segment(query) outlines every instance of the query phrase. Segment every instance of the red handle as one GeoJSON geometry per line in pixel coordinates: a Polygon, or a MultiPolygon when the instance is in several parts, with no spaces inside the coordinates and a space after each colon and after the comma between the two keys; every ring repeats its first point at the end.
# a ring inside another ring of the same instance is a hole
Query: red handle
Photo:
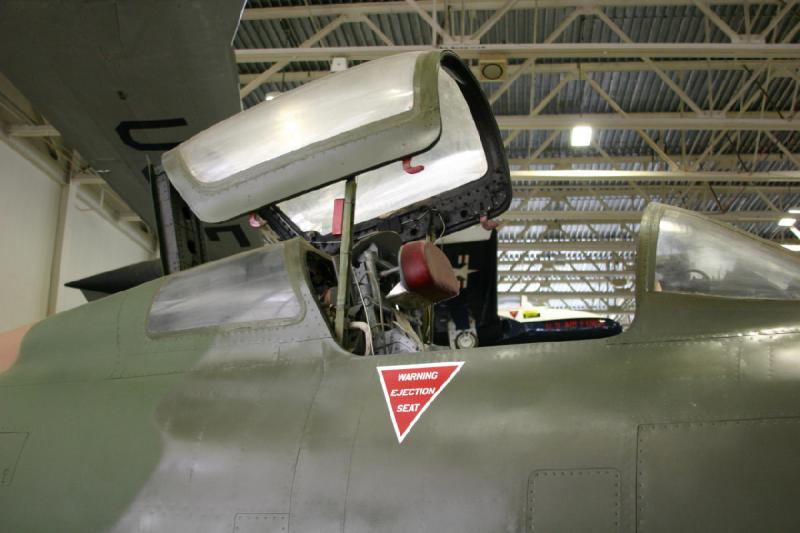
{"type": "Polygon", "coordinates": [[[406,173],[411,174],[415,174],[420,172],[426,168],[422,165],[411,166],[411,158],[407,158],[402,160],[403,169],[406,173]]]}

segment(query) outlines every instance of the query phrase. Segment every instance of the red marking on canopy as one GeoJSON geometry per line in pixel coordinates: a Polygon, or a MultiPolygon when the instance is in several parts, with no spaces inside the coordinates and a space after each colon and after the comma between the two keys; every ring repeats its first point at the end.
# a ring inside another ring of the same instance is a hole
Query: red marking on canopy
{"type": "Polygon", "coordinates": [[[447,362],[445,363],[434,363],[377,367],[381,383],[388,407],[390,418],[400,444],[421,416],[462,367],[464,362],[447,362]]]}
{"type": "Polygon", "coordinates": [[[267,224],[256,212],[251,212],[248,217],[248,221],[251,228],[260,228],[267,224]]]}
{"type": "Polygon", "coordinates": [[[425,169],[424,165],[411,166],[410,161],[411,163],[411,158],[407,158],[402,160],[402,166],[404,171],[409,174],[415,174],[420,172],[425,169]]]}
{"type": "Polygon", "coordinates": [[[518,311],[516,310],[512,310],[511,309],[510,314],[512,318],[516,318],[518,313],[518,311]]]}
{"type": "Polygon", "coordinates": [[[335,198],[334,201],[333,212],[332,225],[332,229],[331,234],[334,236],[341,236],[342,233],[344,204],[345,200],[344,198],[335,198]]]}
{"type": "Polygon", "coordinates": [[[486,215],[479,217],[480,224],[484,230],[491,231],[499,227],[499,222],[495,220],[490,220],[486,215]]]}

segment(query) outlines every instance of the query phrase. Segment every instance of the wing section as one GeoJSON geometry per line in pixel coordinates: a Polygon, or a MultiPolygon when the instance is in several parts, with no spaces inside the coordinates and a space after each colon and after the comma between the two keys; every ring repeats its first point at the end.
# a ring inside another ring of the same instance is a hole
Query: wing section
{"type": "Polygon", "coordinates": [[[77,1],[39,0],[5,0],[0,3],[0,69],[64,137],[105,178],[109,184],[152,229],[155,225],[153,202],[145,170],[149,163],[159,164],[161,154],[183,140],[240,110],[237,75],[231,44],[245,0],[193,0],[175,1],[153,0],[89,0],[77,1]]]}

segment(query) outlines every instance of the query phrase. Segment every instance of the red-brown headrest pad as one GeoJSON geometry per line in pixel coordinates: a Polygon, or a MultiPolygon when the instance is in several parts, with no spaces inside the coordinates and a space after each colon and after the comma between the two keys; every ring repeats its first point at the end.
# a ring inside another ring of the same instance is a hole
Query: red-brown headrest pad
{"type": "Polygon", "coordinates": [[[407,290],[423,297],[433,302],[437,302],[457,296],[460,290],[460,284],[445,253],[440,250],[435,244],[429,241],[414,241],[405,244],[401,247],[399,257],[401,275],[407,290]]]}

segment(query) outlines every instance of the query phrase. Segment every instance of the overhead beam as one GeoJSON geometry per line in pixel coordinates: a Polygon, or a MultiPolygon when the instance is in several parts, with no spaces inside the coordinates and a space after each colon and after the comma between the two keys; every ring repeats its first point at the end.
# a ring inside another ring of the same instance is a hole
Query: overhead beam
{"type": "MultiPolygon", "coordinates": [[[[291,59],[285,59],[277,61],[266,70],[260,73],[240,89],[240,98],[244,98],[268,80],[272,76],[279,72],[291,62],[291,59]]],[[[309,38],[299,45],[298,49],[309,48],[318,42],[346,22],[352,22],[348,16],[341,16],[332,21],[309,38]]]]}
{"type": "MultiPolygon", "coordinates": [[[[683,185],[676,189],[671,186],[644,183],[635,187],[630,184],[593,184],[589,187],[579,182],[575,183],[564,183],[557,181],[552,183],[539,182],[541,183],[514,184],[514,196],[521,199],[538,198],[553,198],[557,200],[561,197],[574,196],[604,197],[609,196],[640,196],[645,192],[650,195],[657,196],[673,193],[696,193],[705,192],[710,193],[708,185],[702,184],[683,185]]],[[[744,190],[740,184],[714,185],[713,189],[719,194],[734,194],[740,196],[761,192],[781,195],[788,194],[796,194],[796,189],[792,183],[782,183],[780,184],[759,184],[757,189],[750,187],[744,190]]]]}
{"type": "MultiPolygon", "coordinates": [[[[529,252],[557,252],[561,253],[574,252],[636,252],[636,241],[628,240],[607,240],[605,241],[555,241],[533,242],[503,242],[498,244],[498,250],[505,254],[518,253],[522,255],[513,262],[516,264],[522,264],[531,261],[524,256],[529,252]]],[[[796,244],[796,241],[790,243],[783,240],[772,240],[777,244],[796,244]]],[[[578,262],[585,262],[585,258],[580,258],[578,262]]]]}
{"type": "Polygon", "coordinates": [[[482,36],[487,32],[509,11],[510,11],[519,0],[506,0],[502,7],[494,12],[491,17],[484,22],[478,30],[477,30],[470,36],[470,40],[475,41],[479,41],[482,36]]]}
{"type": "Polygon", "coordinates": [[[511,172],[511,179],[518,181],[526,180],[569,181],[618,180],[647,181],[691,181],[714,182],[794,182],[800,180],[800,170],[790,171],[775,171],[746,173],[742,172],[702,171],[691,171],[673,170],[669,171],[623,170],[517,170],[511,172]]]}
{"type": "MultiPolygon", "coordinates": [[[[536,64],[535,71],[536,75],[549,74],[570,74],[577,75],[580,71],[584,73],[635,72],[653,71],[651,64],[640,61],[623,61],[617,62],[566,63],[536,64]]],[[[753,70],[763,66],[763,61],[753,60],[739,60],[726,59],[722,60],[668,60],[654,61],[653,64],[666,71],[732,71],[748,69],[753,70]]],[[[281,82],[305,82],[324,77],[330,74],[330,70],[319,70],[317,71],[303,71],[281,72],[280,77],[281,82]]],[[[790,77],[795,77],[794,70],[800,69],[800,60],[777,60],[772,62],[773,73],[771,79],[790,77]]],[[[507,77],[496,80],[481,80],[485,83],[503,83],[511,77],[526,74],[525,70],[530,70],[530,62],[528,68],[520,65],[509,65],[507,69],[507,77]]],[[[255,79],[259,74],[239,74],[240,84],[245,84],[255,79]]],[[[477,65],[470,68],[476,77],[480,75],[480,69],[477,65]]]]}
{"type": "Polygon", "coordinates": [[[693,0],[693,4],[712,22],[733,42],[740,42],[743,38],[737,32],[712,9],[708,6],[708,2],[705,1],[693,0]]]}
{"type": "Polygon", "coordinates": [[[795,6],[798,0],[790,0],[783,5],[781,10],[774,16],[768,25],[761,33],[759,36],[761,39],[766,40],[770,32],[774,30],[784,18],[795,6]]]}
{"type": "Polygon", "coordinates": [[[604,292],[598,291],[552,292],[540,291],[536,292],[524,291],[519,292],[507,291],[498,291],[498,296],[514,295],[525,296],[530,299],[535,300],[542,300],[584,298],[623,298],[625,299],[632,298],[635,294],[631,291],[622,291],[604,292]]]}
{"type": "Polygon", "coordinates": [[[635,251],[635,241],[616,240],[611,241],[555,241],[533,242],[506,242],[498,243],[498,250],[505,252],[555,251],[556,252],[589,251],[595,251],[626,252],[635,251]]]}
{"type": "MultiPolygon", "coordinates": [[[[565,164],[574,165],[625,164],[639,164],[643,165],[663,163],[660,159],[651,155],[633,155],[629,156],[613,156],[605,157],[597,156],[539,157],[534,160],[523,158],[512,158],[508,160],[511,166],[542,165],[561,165],[565,164]]],[[[713,161],[723,165],[736,165],[745,157],[734,154],[717,154],[704,159],[709,162],[713,161]]],[[[778,153],[759,154],[756,163],[792,160],[786,154],[778,153]]],[[[669,154],[674,160],[691,163],[700,157],[695,155],[685,157],[680,154],[669,154]]],[[[793,157],[800,158],[800,153],[792,153],[793,157]]],[[[749,157],[745,160],[749,163],[754,163],[749,157]]]]}
{"type": "MultiPolygon", "coordinates": [[[[300,6],[249,8],[244,10],[242,20],[277,20],[291,18],[307,18],[313,16],[335,16],[344,14],[355,15],[361,14],[384,15],[415,12],[415,9],[404,1],[350,3],[332,4],[307,4],[300,6]]],[[[682,6],[694,5],[694,0],[519,0],[509,9],[514,10],[527,10],[540,8],[597,7],[618,7],[663,6],[669,5],[682,6]]],[[[455,6],[472,11],[495,11],[503,8],[506,0],[462,0],[455,6]]],[[[782,4],[775,0],[704,0],[706,5],[741,5],[782,4]]],[[[423,10],[430,12],[442,9],[443,2],[431,0],[417,0],[416,4],[423,10]]]]}
{"type": "Polygon", "coordinates": [[[7,125],[0,121],[0,141],[7,144],[56,184],[60,186],[65,184],[66,171],[52,158],[47,155],[42,149],[29,139],[10,136],[7,132],[7,125]]]}
{"type": "Polygon", "coordinates": [[[433,17],[425,10],[419,6],[416,0],[405,0],[407,5],[415,12],[430,26],[432,31],[439,35],[445,42],[451,42],[453,39],[449,32],[440,26],[437,20],[433,17]]]}
{"type": "Polygon", "coordinates": [[[541,130],[570,129],[577,124],[588,124],[597,129],[687,130],[742,131],[794,131],[800,129],[800,117],[790,120],[783,118],[776,112],[749,112],[733,117],[707,112],[706,115],[687,115],[679,113],[631,113],[624,115],[613,113],[575,114],[502,115],[496,115],[498,126],[501,130],[527,130],[532,129],[541,130]]]}
{"type": "MultiPolygon", "coordinates": [[[[569,223],[573,222],[582,223],[607,223],[611,222],[636,223],[640,221],[643,215],[643,211],[578,211],[572,210],[566,211],[529,211],[515,210],[508,211],[498,218],[502,221],[545,222],[551,222],[555,221],[569,223]]],[[[713,212],[705,212],[701,214],[717,220],[728,222],[777,222],[783,214],[772,211],[734,211],[725,213],[713,212]]]]}
{"type": "MultiPolygon", "coordinates": [[[[570,75],[566,75],[534,106],[526,117],[527,118],[532,118],[537,116],[549,103],[553,99],[558,95],[563,87],[574,78],[570,75]]],[[[539,146],[536,152],[537,153],[544,150],[552,141],[558,133],[554,131],[543,144],[539,146]]],[[[519,135],[520,131],[511,131],[508,136],[503,141],[504,145],[507,146],[519,135]]]]}
{"type": "MultiPolygon", "coordinates": [[[[674,169],[678,168],[677,163],[666,153],[662,147],[657,144],[643,128],[635,128],[635,130],[642,139],[661,159],[667,163],[670,169],[674,169]]],[[[627,119],[628,115],[615,100],[611,98],[599,84],[590,77],[586,78],[586,80],[596,93],[601,96],[620,117],[627,119]]],[[[608,156],[604,151],[595,144],[595,149],[601,152],[601,155],[608,156]]],[[[695,105],[696,111],[703,111],[695,105]]],[[[663,75],[663,72],[659,70],[658,73],[663,75]]]]}
{"type": "Polygon", "coordinates": [[[730,43],[687,43],[655,42],[651,43],[541,43],[519,44],[472,44],[450,43],[446,46],[412,45],[398,46],[363,46],[335,47],[238,49],[234,52],[237,63],[257,63],[283,61],[325,61],[335,57],[345,57],[351,60],[369,60],[406,52],[450,49],[457,52],[462,58],[471,59],[487,56],[494,57],[501,55],[511,58],[602,58],[606,59],[627,58],[675,58],[744,59],[797,59],[800,55],[800,44],[730,43]]]}
{"type": "Polygon", "coordinates": [[[143,222],[140,216],[135,213],[131,211],[132,212],[125,212],[119,214],[118,219],[122,222],[129,222],[134,223],[139,222],[143,222]]]}
{"type": "Polygon", "coordinates": [[[107,186],[108,182],[104,179],[96,175],[86,174],[78,174],[70,181],[76,185],[97,186],[101,187],[103,186],[107,186]]]}
{"type": "MultiPolygon", "coordinates": [[[[554,270],[523,271],[519,270],[510,270],[508,271],[498,271],[498,278],[504,279],[509,278],[573,278],[575,277],[583,279],[601,279],[627,277],[635,277],[635,271],[631,270],[607,271],[592,270],[588,271],[554,270]]],[[[523,282],[526,280],[518,280],[523,282]]]]}
{"type": "Polygon", "coordinates": [[[12,137],[25,138],[52,137],[59,137],[61,134],[56,128],[50,125],[11,124],[6,126],[6,131],[8,135],[12,137]]]}

